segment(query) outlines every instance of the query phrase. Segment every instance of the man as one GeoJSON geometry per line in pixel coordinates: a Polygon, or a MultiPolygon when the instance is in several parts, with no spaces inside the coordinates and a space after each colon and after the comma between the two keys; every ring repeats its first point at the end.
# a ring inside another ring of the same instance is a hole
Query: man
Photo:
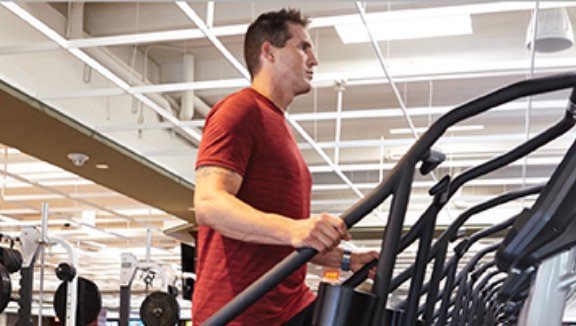
{"type": "MultiPolygon", "coordinates": [[[[207,118],[196,164],[195,212],[199,227],[197,247],[198,251],[197,278],[192,303],[194,324],[199,325],[248,286],[297,248],[314,247],[319,253],[312,262],[329,266],[339,266],[348,259],[337,246],[342,239],[350,239],[346,226],[340,218],[324,214],[310,217],[311,176],[284,116],[285,112],[295,96],[309,92],[315,67],[318,63],[307,31],[308,19],[297,10],[284,10],[262,14],[249,28],[245,37],[244,48],[245,61],[251,76],[251,86],[227,97],[214,106],[207,118]]],[[[304,325],[310,323],[315,296],[305,284],[306,267],[303,266],[234,320],[230,325],[304,325]]],[[[350,267],[354,271],[378,256],[375,252],[351,254],[350,267]]]]}

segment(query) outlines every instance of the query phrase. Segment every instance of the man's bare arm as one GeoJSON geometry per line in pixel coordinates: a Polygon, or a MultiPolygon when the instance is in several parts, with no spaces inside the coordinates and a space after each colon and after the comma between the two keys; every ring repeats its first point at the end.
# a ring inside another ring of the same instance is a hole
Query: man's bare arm
{"type": "Polygon", "coordinates": [[[242,183],[242,178],[238,173],[224,168],[212,166],[204,166],[197,169],[195,196],[194,200],[197,223],[211,228],[228,237],[248,242],[281,245],[290,245],[294,247],[313,247],[322,252],[337,246],[341,239],[348,239],[349,235],[342,220],[336,217],[324,214],[301,220],[294,220],[281,215],[263,212],[256,209],[235,197],[242,183]]]}

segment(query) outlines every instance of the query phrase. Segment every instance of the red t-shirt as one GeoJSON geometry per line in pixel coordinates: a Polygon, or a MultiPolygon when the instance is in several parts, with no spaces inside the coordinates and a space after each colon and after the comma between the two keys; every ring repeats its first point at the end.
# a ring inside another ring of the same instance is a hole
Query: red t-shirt
{"type": "MultiPolygon", "coordinates": [[[[262,211],[275,213],[297,219],[308,218],[310,213],[311,176],[282,111],[269,100],[251,88],[247,88],[224,99],[212,109],[207,117],[199,150],[196,166],[218,166],[233,170],[244,178],[237,197],[252,206],[262,211]]],[[[197,247],[198,252],[197,277],[192,301],[194,325],[199,325],[294,250],[291,246],[277,246],[248,243],[228,238],[209,228],[200,225],[198,232],[197,247]]],[[[303,266],[235,319],[230,325],[278,325],[284,323],[313,301],[316,297],[305,284],[306,266],[303,266]]]]}

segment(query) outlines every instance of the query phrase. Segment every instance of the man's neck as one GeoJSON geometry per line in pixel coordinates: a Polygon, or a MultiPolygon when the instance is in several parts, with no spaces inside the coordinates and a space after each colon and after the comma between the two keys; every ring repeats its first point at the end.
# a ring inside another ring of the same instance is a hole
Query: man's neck
{"type": "Polygon", "coordinates": [[[282,92],[279,88],[277,88],[273,82],[264,80],[261,78],[255,78],[252,83],[251,87],[259,93],[267,98],[275,104],[279,108],[285,112],[291,103],[294,97],[294,96],[290,94],[286,94],[286,92],[282,92]]]}

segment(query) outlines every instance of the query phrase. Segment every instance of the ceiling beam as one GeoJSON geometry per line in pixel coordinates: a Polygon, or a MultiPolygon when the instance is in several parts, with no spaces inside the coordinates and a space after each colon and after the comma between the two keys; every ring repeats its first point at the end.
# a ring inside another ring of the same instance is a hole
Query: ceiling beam
{"type": "Polygon", "coordinates": [[[194,221],[192,207],[193,188],[192,184],[164,169],[126,148],[42,103],[3,83],[0,83],[0,143],[16,148],[25,153],[59,167],[151,206],[188,221],[194,221]],[[76,166],[67,158],[68,153],[82,151],[88,151],[91,158],[85,166],[76,166]],[[105,162],[111,167],[106,170],[100,170],[95,167],[96,162],[105,162]],[[38,132],[39,125],[47,132],[38,132]]]}

